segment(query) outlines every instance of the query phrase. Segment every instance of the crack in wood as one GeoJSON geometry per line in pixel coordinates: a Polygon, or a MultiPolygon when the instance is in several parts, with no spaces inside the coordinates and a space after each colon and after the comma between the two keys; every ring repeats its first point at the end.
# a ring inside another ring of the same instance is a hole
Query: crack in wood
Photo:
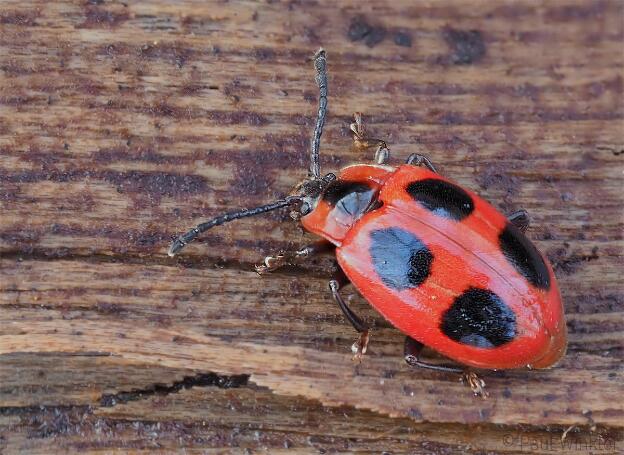
{"type": "Polygon", "coordinates": [[[212,373],[201,373],[195,376],[185,377],[182,380],[174,382],[170,385],[155,384],[147,388],[128,391],[122,391],[111,394],[103,394],[99,401],[101,407],[112,407],[118,404],[123,404],[128,402],[141,400],[156,395],[162,396],[176,393],[182,390],[198,387],[216,387],[224,389],[243,387],[247,385],[250,377],[248,374],[234,375],[220,375],[212,373]]]}

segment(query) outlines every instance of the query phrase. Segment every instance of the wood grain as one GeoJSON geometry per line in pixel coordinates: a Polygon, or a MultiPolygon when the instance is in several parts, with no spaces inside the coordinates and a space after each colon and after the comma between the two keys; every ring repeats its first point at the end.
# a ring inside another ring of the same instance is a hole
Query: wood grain
{"type": "Polygon", "coordinates": [[[431,2],[218,2],[4,1],[0,10],[0,453],[151,451],[253,451],[439,453],[565,453],[617,453],[623,448],[622,363],[624,329],[622,179],[624,152],[623,53],[623,5],[618,1],[491,2],[462,0],[431,2]],[[353,151],[348,126],[353,111],[362,111],[369,133],[387,140],[397,163],[413,152],[426,153],[445,175],[475,190],[506,213],[524,207],[533,218],[529,234],[554,263],[565,303],[570,339],[569,353],[556,369],[491,373],[487,378],[489,400],[476,399],[451,375],[409,370],[401,359],[402,337],[355,294],[352,305],[375,326],[369,354],[361,365],[351,364],[349,350],[354,334],[326,292],[333,263],[328,257],[260,278],[252,267],[270,252],[299,246],[312,240],[282,211],[210,231],[173,260],[165,255],[171,238],[199,221],[232,208],[262,204],[287,193],[304,177],[317,101],[310,56],[321,45],[329,52],[330,111],[322,145],[322,166],[327,171],[368,159],[353,151]]]}

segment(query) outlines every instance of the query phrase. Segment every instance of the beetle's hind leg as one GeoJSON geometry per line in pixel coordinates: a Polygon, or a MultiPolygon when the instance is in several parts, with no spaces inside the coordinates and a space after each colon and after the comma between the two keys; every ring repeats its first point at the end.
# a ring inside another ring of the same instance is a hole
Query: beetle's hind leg
{"type": "Polygon", "coordinates": [[[257,273],[261,275],[265,273],[271,272],[276,270],[287,264],[295,264],[300,263],[316,255],[332,252],[334,251],[335,247],[332,243],[326,240],[320,240],[294,251],[281,251],[274,255],[266,256],[264,259],[263,264],[255,267],[257,273]]]}
{"type": "Polygon", "coordinates": [[[362,356],[366,353],[368,344],[370,339],[370,327],[358,316],[351,310],[340,294],[340,289],[350,282],[342,270],[338,270],[328,284],[334,300],[338,304],[344,315],[358,333],[358,337],[352,346],[353,356],[353,360],[357,362],[361,361],[362,356]]]}
{"type": "Polygon", "coordinates": [[[467,370],[461,374],[460,381],[470,387],[472,391],[475,396],[480,396],[485,400],[489,395],[485,388],[486,385],[484,380],[478,376],[476,372],[467,370]]]}
{"type": "Polygon", "coordinates": [[[432,163],[427,156],[415,153],[413,153],[406,159],[406,164],[416,166],[424,166],[431,171],[437,173],[435,166],[432,163]]]}
{"type": "Polygon", "coordinates": [[[484,398],[488,396],[487,392],[484,390],[485,386],[485,382],[473,371],[465,370],[459,368],[443,365],[432,364],[420,360],[420,354],[425,345],[415,340],[410,337],[406,337],[404,347],[404,358],[407,364],[413,367],[423,368],[442,372],[457,373],[461,375],[460,380],[468,385],[476,396],[480,396],[484,398]]]}
{"type": "Polygon", "coordinates": [[[530,224],[530,217],[527,211],[523,209],[521,209],[514,212],[508,216],[508,220],[517,228],[524,233],[528,228],[530,224]]]}
{"type": "Polygon", "coordinates": [[[377,149],[374,156],[374,162],[377,164],[386,164],[390,157],[390,152],[385,141],[379,139],[368,137],[365,132],[362,119],[362,114],[357,111],[354,115],[354,123],[350,123],[350,128],[354,135],[353,138],[355,147],[358,149],[366,149],[377,145],[377,149]]]}
{"type": "Polygon", "coordinates": [[[410,337],[406,337],[404,347],[404,357],[407,364],[414,367],[429,369],[442,372],[463,373],[463,370],[459,368],[443,365],[431,364],[420,360],[420,355],[424,345],[410,337]]]}

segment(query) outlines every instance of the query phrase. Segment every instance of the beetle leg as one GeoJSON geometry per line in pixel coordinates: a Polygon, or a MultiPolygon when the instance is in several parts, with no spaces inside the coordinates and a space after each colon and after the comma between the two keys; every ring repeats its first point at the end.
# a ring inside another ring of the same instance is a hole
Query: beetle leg
{"type": "Polygon", "coordinates": [[[508,220],[517,228],[522,232],[525,233],[530,224],[530,217],[527,211],[523,209],[514,212],[508,216],[508,220]]]}
{"type": "Polygon", "coordinates": [[[370,329],[368,325],[350,309],[342,297],[339,292],[341,288],[349,282],[348,279],[340,269],[329,282],[329,286],[333,299],[339,306],[347,319],[358,333],[358,337],[352,346],[353,356],[353,360],[359,363],[363,355],[366,353],[368,344],[370,339],[370,329]]]}
{"type": "Polygon", "coordinates": [[[354,123],[350,123],[350,129],[354,135],[354,141],[356,146],[361,145],[358,143],[364,139],[364,129],[362,119],[362,115],[359,111],[354,114],[354,123]]]}
{"type": "Polygon", "coordinates": [[[368,137],[366,135],[362,120],[362,114],[357,111],[354,115],[354,123],[351,123],[350,128],[354,135],[353,137],[356,148],[361,149],[369,148],[373,146],[378,146],[374,156],[374,160],[376,164],[385,164],[389,160],[390,152],[385,141],[379,139],[368,137]]]}
{"type": "Polygon", "coordinates": [[[478,376],[476,372],[467,370],[462,373],[460,380],[463,384],[464,383],[470,387],[472,391],[475,396],[480,396],[485,400],[489,395],[485,388],[485,381],[478,376]]]}
{"type": "Polygon", "coordinates": [[[485,382],[474,372],[469,370],[463,370],[459,368],[443,365],[431,364],[420,360],[420,354],[425,345],[415,340],[410,337],[406,337],[404,348],[404,356],[406,363],[411,366],[444,372],[457,373],[461,374],[460,378],[461,382],[466,383],[471,389],[476,396],[480,396],[484,398],[488,396],[487,392],[484,390],[485,386],[485,382]]]}
{"type": "Polygon", "coordinates": [[[375,153],[374,158],[375,163],[380,165],[385,164],[388,162],[390,155],[389,149],[387,147],[384,141],[383,143],[379,145],[375,153]]]}
{"type": "Polygon", "coordinates": [[[274,271],[287,264],[294,264],[302,262],[313,256],[333,251],[335,247],[332,243],[326,240],[320,240],[297,250],[285,252],[281,251],[274,255],[264,257],[263,264],[255,267],[257,273],[261,275],[265,273],[274,271]]]}
{"type": "Polygon", "coordinates": [[[432,163],[429,158],[421,154],[413,153],[407,158],[406,163],[407,164],[416,166],[420,166],[424,165],[428,169],[433,172],[437,173],[436,169],[432,163]]]}

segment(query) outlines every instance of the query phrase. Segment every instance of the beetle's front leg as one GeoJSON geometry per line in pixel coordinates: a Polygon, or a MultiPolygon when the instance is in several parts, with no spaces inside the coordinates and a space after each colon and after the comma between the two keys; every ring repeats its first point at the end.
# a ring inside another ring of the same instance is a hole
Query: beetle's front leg
{"type": "Polygon", "coordinates": [[[362,357],[366,352],[370,337],[370,327],[350,309],[340,294],[340,289],[350,282],[342,270],[338,270],[328,284],[334,300],[339,306],[347,319],[358,333],[358,337],[352,346],[353,356],[353,360],[359,363],[362,357]]]}
{"type": "Polygon", "coordinates": [[[255,267],[257,273],[261,275],[265,273],[274,271],[285,265],[300,263],[313,256],[326,253],[333,252],[335,247],[332,243],[326,240],[320,240],[297,250],[287,252],[281,251],[274,255],[264,257],[263,264],[255,267]]]}

